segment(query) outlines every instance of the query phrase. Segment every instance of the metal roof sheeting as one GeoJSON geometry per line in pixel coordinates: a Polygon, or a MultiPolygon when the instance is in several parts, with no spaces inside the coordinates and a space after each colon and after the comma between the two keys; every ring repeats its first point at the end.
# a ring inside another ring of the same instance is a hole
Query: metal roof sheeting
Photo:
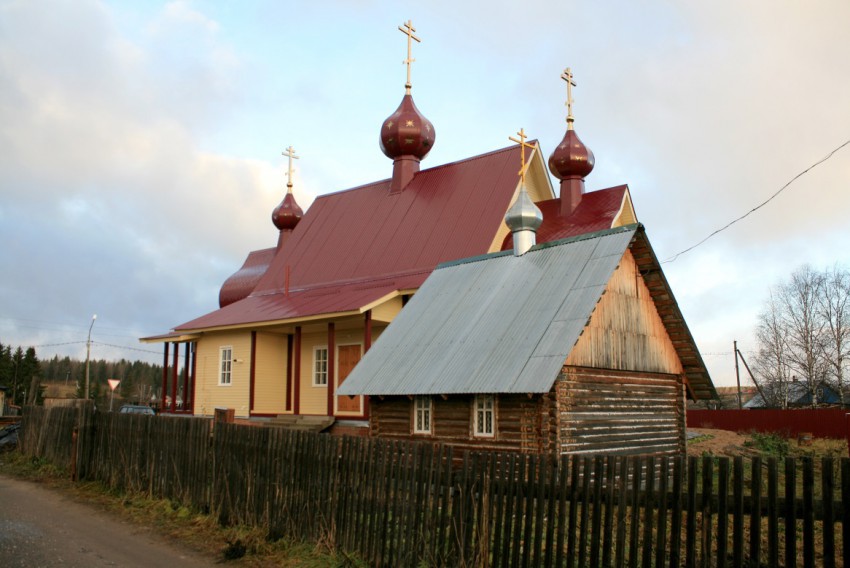
{"type": "Polygon", "coordinates": [[[398,395],[482,393],[542,393],[550,390],[565,360],[588,321],[609,280],[636,233],[638,225],[624,227],[536,246],[523,256],[500,253],[441,265],[426,281],[414,297],[339,388],[339,395],[398,395]]]}

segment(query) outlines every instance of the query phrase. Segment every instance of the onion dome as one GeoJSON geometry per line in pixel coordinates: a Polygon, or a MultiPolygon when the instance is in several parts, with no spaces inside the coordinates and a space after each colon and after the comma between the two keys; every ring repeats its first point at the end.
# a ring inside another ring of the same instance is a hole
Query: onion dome
{"type": "Polygon", "coordinates": [[[507,212],[505,218],[505,222],[510,230],[513,232],[529,230],[536,231],[542,223],[543,218],[541,210],[534,204],[524,187],[522,187],[514,203],[507,212]]]}
{"type": "Polygon", "coordinates": [[[303,216],[303,211],[297,203],[291,191],[288,191],[281,203],[276,207],[272,213],[272,221],[277,228],[282,231],[286,230],[290,231],[294,230],[296,226],[303,216]]]}
{"type": "Polygon", "coordinates": [[[572,178],[584,179],[593,169],[595,161],[592,151],[584,145],[570,123],[569,127],[562,141],[549,158],[548,163],[549,168],[553,175],[561,180],[572,178]]]}
{"type": "Polygon", "coordinates": [[[542,223],[543,217],[541,210],[534,204],[523,185],[522,185],[516,200],[506,213],[505,221],[512,234],[514,256],[521,256],[536,244],[536,232],[542,223]]]}
{"type": "Polygon", "coordinates": [[[427,156],[433,146],[435,138],[435,132],[432,123],[422,115],[414,103],[412,96],[408,93],[404,95],[401,103],[395,112],[383,122],[380,137],[380,143],[381,149],[386,156],[392,159],[396,159],[405,156],[410,156],[420,160],[427,156]]]}

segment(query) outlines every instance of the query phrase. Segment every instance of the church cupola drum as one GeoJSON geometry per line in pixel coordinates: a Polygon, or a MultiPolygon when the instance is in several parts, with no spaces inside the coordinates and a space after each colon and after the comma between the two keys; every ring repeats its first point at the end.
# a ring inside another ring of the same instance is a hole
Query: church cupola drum
{"type": "Polygon", "coordinates": [[[568,67],[560,77],[567,83],[567,96],[566,105],[568,109],[566,134],[548,160],[548,166],[553,175],[561,180],[560,187],[561,215],[565,217],[570,215],[578,206],[585,192],[584,178],[593,170],[595,161],[593,153],[579,138],[574,129],[574,117],[572,111],[572,87],[576,85],[571,71],[568,67]]]}
{"type": "Polygon", "coordinates": [[[419,111],[414,102],[411,93],[410,64],[416,60],[412,58],[412,40],[420,42],[410,20],[398,29],[407,35],[408,51],[407,57],[403,62],[407,67],[407,81],[405,85],[405,94],[399,106],[394,113],[383,122],[380,135],[380,145],[384,154],[393,160],[394,165],[390,193],[400,193],[420,169],[420,162],[430,151],[435,141],[435,132],[432,123],[419,111]]]}

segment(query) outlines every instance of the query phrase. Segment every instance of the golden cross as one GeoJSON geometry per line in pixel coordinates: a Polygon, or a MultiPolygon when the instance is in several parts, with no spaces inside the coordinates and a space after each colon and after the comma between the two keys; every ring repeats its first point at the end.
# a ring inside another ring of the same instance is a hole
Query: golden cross
{"type": "Polygon", "coordinates": [[[407,41],[407,59],[402,62],[402,63],[407,65],[407,79],[405,87],[406,91],[406,94],[410,94],[411,88],[411,63],[416,60],[412,57],[412,45],[411,40],[415,40],[417,43],[422,41],[412,33],[416,31],[412,24],[412,20],[409,20],[402,25],[405,27],[399,26],[398,29],[408,36],[407,41]]]}
{"type": "Polygon", "coordinates": [[[512,137],[508,139],[521,145],[521,169],[518,173],[521,178],[522,186],[525,182],[525,178],[524,178],[528,165],[525,160],[525,148],[527,147],[533,149],[537,145],[524,142],[527,136],[522,128],[517,133],[519,139],[512,137]]]}
{"type": "Polygon", "coordinates": [[[568,130],[573,128],[574,117],[572,113],[572,107],[573,101],[571,93],[571,87],[577,86],[575,82],[570,68],[566,68],[560,77],[567,82],[567,99],[565,105],[568,109],[567,124],[568,122],[568,130]]]}
{"type": "Polygon", "coordinates": [[[288,193],[291,193],[293,185],[292,183],[293,165],[292,159],[300,159],[295,154],[294,148],[291,145],[281,154],[289,158],[288,163],[288,176],[287,187],[288,193]]]}

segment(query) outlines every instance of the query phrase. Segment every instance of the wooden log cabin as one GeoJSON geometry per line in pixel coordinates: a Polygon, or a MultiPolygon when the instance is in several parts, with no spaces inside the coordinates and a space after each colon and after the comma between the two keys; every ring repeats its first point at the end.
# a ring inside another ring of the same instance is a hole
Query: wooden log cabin
{"type": "Polygon", "coordinates": [[[399,439],[437,440],[465,448],[575,454],[679,454],[685,451],[685,398],[716,398],[714,387],[641,224],[635,224],[533,246],[519,253],[508,251],[447,263],[438,267],[342,386],[339,394],[371,396],[371,435],[399,439]]]}

